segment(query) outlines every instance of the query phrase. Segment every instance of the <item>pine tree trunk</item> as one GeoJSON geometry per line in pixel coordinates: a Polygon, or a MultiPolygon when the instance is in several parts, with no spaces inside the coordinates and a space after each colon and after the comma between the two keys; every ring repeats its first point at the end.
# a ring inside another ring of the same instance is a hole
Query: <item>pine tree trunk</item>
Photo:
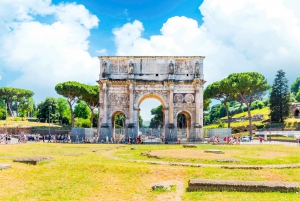
{"type": "Polygon", "coordinates": [[[90,107],[91,113],[90,124],[90,128],[94,127],[93,126],[94,110],[94,108],[90,107]]]}
{"type": "Polygon", "coordinates": [[[225,107],[228,120],[228,128],[230,128],[231,118],[229,114],[229,110],[227,104],[225,103],[223,103],[225,107]]]}
{"type": "Polygon", "coordinates": [[[68,103],[70,108],[71,116],[71,127],[74,127],[74,115],[71,102],[69,100],[68,103]]]}
{"type": "Polygon", "coordinates": [[[249,126],[249,135],[252,139],[252,118],[250,109],[251,109],[249,104],[246,100],[242,94],[240,94],[241,97],[244,103],[246,104],[248,112],[249,126]]]}

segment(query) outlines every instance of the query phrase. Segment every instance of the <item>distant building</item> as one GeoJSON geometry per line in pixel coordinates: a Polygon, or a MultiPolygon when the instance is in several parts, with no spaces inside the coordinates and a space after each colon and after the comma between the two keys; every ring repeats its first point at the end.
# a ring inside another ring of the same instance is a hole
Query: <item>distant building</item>
{"type": "Polygon", "coordinates": [[[292,113],[295,118],[300,118],[300,103],[292,103],[291,110],[292,113]]]}

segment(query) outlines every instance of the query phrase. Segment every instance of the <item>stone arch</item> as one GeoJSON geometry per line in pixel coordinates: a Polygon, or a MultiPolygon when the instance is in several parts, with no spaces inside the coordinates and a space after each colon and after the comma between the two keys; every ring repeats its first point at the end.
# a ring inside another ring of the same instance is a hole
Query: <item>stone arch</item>
{"type": "Polygon", "coordinates": [[[184,109],[180,110],[176,113],[175,118],[177,118],[177,117],[180,113],[189,115],[189,116],[192,120],[193,116],[192,114],[189,110],[185,110],[184,109]]]}
{"type": "MultiPolygon", "coordinates": [[[[175,117],[176,119],[177,120],[179,113],[180,114],[184,114],[186,118],[186,126],[185,130],[186,134],[186,138],[188,139],[192,136],[191,135],[192,122],[193,124],[192,119],[193,117],[191,112],[187,110],[181,109],[183,110],[180,110],[177,112],[175,117]]],[[[177,133],[179,139],[180,138],[182,137],[178,134],[180,133],[177,133]]],[[[178,126],[177,123],[177,122],[176,120],[176,127],[178,126]]]]}
{"type": "MultiPolygon", "coordinates": [[[[145,93],[141,95],[136,99],[137,107],[138,107],[137,118],[138,119],[139,112],[140,110],[139,108],[142,102],[147,99],[152,98],[156,99],[157,100],[161,103],[163,112],[163,122],[162,124],[164,129],[168,128],[167,127],[167,123],[169,122],[168,115],[168,110],[169,110],[167,101],[164,98],[161,94],[153,92],[148,92],[150,93],[145,93]]],[[[139,132],[139,125],[137,125],[137,128],[139,132]]],[[[165,134],[165,131],[164,132],[165,134]]]]}
{"type": "Polygon", "coordinates": [[[119,114],[123,114],[125,117],[125,121],[123,126],[122,133],[126,134],[125,133],[126,129],[126,121],[127,117],[125,112],[121,110],[117,110],[113,112],[112,112],[110,117],[111,121],[111,129],[112,133],[111,135],[115,140],[116,138],[116,134],[120,135],[119,134],[120,130],[117,131],[119,132],[116,132],[115,124],[114,123],[115,117],[119,114]]]}
{"type": "Polygon", "coordinates": [[[138,105],[138,107],[139,107],[141,103],[145,100],[149,98],[153,98],[158,100],[162,105],[165,108],[167,105],[166,101],[164,99],[160,94],[154,93],[147,93],[145,94],[144,94],[138,97],[136,101],[138,105]]]}
{"type": "Polygon", "coordinates": [[[296,117],[300,117],[300,112],[298,108],[296,108],[294,112],[294,116],[296,117]]]}

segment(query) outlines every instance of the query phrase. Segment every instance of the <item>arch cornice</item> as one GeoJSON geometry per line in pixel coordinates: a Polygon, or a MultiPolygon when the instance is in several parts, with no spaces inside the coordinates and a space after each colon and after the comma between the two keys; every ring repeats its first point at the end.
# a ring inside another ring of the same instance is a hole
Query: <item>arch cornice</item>
{"type": "Polygon", "coordinates": [[[182,109],[183,110],[179,110],[176,114],[177,115],[173,117],[176,118],[177,118],[177,116],[181,113],[186,115],[187,114],[190,116],[185,118],[192,119],[193,117],[192,113],[188,110],[182,109]]]}
{"type": "MultiPolygon", "coordinates": [[[[168,106],[167,102],[164,97],[160,94],[155,92],[142,91],[138,92],[136,91],[135,93],[139,94],[135,96],[135,101],[138,106],[139,107],[141,103],[145,100],[149,98],[153,98],[158,100],[162,105],[164,108],[168,108],[168,106]]],[[[167,93],[169,92],[167,91],[166,91],[167,93]]]]}

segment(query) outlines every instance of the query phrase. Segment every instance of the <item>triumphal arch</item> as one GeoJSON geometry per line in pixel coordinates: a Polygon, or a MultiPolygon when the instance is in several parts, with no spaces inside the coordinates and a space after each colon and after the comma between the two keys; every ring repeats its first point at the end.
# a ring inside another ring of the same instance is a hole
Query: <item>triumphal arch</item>
{"type": "Polygon", "coordinates": [[[125,126],[126,128],[125,135],[134,138],[140,134],[139,119],[140,104],[147,98],[155,98],[163,105],[163,137],[167,140],[176,139],[178,134],[177,121],[178,114],[184,114],[186,118],[187,140],[198,140],[203,138],[203,86],[205,82],[203,72],[203,56],[100,56],[100,77],[98,82],[100,86],[100,97],[99,118],[100,128],[99,135],[101,139],[114,137],[114,119],[116,115],[122,113],[125,117],[125,126]]]}

